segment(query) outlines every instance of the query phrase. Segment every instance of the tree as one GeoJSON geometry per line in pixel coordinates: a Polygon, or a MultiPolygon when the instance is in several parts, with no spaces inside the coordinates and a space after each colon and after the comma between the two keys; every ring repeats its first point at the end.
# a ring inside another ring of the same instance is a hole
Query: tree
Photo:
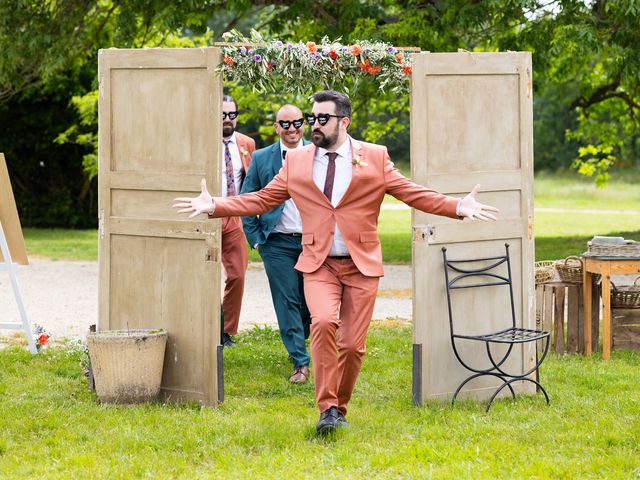
{"type": "MultiPolygon", "coordinates": [[[[95,189],[96,91],[97,49],[190,45],[208,45],[220,39],[223,32],[235,27],[246,35],[255,26],[261,33],[284,40],[318,41],[324,37],[346,44],[362,39],[388,42],[397,46],[413,46],[430,51],[454,51],[461,47],[470,51],[531,50],[534,55],[536,154],[540,166],[566,165],[575,159],[574,167],[603,185],[611,168],[637,167],[640,163],[640,74],[640,2],[633,0],[285,0],[247,2],[242,0],[69,0],[59,2],[44,0],[0,0],[0,143],[7,154],[16,144],[16,154],[7,156],[12,177],[17,179],[16,195],[19,206],[38,202],[57,206],[56,212],[77,208],[83,215],[65,214],[62,225],[86,225],[94,222],[92,197],[95,189]],[[72,178],[74,183],[63,189],[50,187],[50,182],[34,183],[30,177],[41,171],[44,162],[52,179],[72,178]],[[80,169],[80,182],[76,174],[62,175],[65,169],[80,169]],[[5,122],[19,122],[4,129],[5,122]],[[29,162],[28,168],[14,162],[29,162]]],[[[408,98],[387,93],[382,96],[366,85],[353,94],[356,113],[353,131],[367,139],[391,144],[397,159],[408,156],[408,98]]],[[[247,124],[266,138],[270,131],[270,116],[283,99],[253,95],[245,85],[232,86],[241,104],[249,98],[247,124]]]]}
{"type": "Polygon", "coordinates": [[[94,177],[96,172],[96,88],[97,52],[99,48],[155,46],[170,45],[181,37],[174,33],[183,30],[194,34],[207,31],[207,22],[213,10],[245,2],[135,0],[126,2],[99,0],[67,0],[61,3],[44,0],[1,0],[0,5],[0,140],[0,147],[5,153],[23,223],[28,226],[62,226],[81,227],[94,226],[96,221],[97,197],[94,177]]]}

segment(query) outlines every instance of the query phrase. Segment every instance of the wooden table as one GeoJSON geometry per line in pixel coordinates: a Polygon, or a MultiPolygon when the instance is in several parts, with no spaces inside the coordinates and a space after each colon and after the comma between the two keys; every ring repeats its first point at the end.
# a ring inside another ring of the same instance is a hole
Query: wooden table
{"type": "MultiPolygon", "coordinates": [[[[602,275],[603,330],[603,345],[602,358],[607,361],[610,357],[611,345],[611,288],[610,275],[640,274],[640,257],[589,256],[583,254],[583,283],[584,317],[591,318],[591,312],[592,300],[591,296],[592,274],[597,273],[602,275]]],[[[585,355],[592,355],[592,335],[591,322],[584,321],[584,349],[585,355]]]]}

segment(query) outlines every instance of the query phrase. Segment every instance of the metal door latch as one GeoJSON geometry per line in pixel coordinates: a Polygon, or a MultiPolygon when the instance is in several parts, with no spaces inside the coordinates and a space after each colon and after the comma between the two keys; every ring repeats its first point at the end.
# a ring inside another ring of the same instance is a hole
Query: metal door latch
{"type": "Polygon", "coordinates": [[[435,236],[436,232],[435,226],[429,225],[425,227],[414,227],[413,232],[413,240],[416,242],[429,242],[435,240],[435,236]]]}

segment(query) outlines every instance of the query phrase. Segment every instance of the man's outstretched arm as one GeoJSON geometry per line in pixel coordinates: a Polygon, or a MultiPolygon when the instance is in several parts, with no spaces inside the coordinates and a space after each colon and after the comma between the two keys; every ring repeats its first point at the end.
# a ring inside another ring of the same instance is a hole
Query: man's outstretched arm
{"type": "Polygon", "coordinates": [[[173,207],[179,209],[177,213],[189,213],[189,219],[204,212],[214,218],[236,216],[248,216],[262,214],[274,208],[290,198],[287,188],[286,167],[284,167],[280,173],[273,178],[271,182],[262,189],[256,192],[215,199],[210,195],[206,187],[206,182],[203,178],[201,185],[201,194],[197,197],[179,197],[174,200],[173,207]]]}

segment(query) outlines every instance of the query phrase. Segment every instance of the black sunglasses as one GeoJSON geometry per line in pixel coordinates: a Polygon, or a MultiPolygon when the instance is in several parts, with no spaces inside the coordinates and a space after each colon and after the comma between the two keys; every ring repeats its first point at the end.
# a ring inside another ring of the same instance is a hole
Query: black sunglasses
{"type": "Polygon", "coordinates": [[[294,129],[298,129],[303,126],[304,121],[303,117],[302,118],[290,121],[284,120],[280,120],[277,122],[283,129],[288,130],[291,125],[293,125],[294,129]]]}
{"type": "Polygon", "coordinates": [[[305,114],[307,122],[310,126],[313,126],[317,120],[322,127],[327,124],[331,117],[339,118],[343,118],[345,116],[322,113],[317,115],[311,114],[305,114]]]}
{"type": "Polygon", "coordinates": [[[232,112],[222,112],[222,119],[224,120],[228,116],[230,120],[234,120],[239,115],[239,111],[234,111],[232,112]]]}

